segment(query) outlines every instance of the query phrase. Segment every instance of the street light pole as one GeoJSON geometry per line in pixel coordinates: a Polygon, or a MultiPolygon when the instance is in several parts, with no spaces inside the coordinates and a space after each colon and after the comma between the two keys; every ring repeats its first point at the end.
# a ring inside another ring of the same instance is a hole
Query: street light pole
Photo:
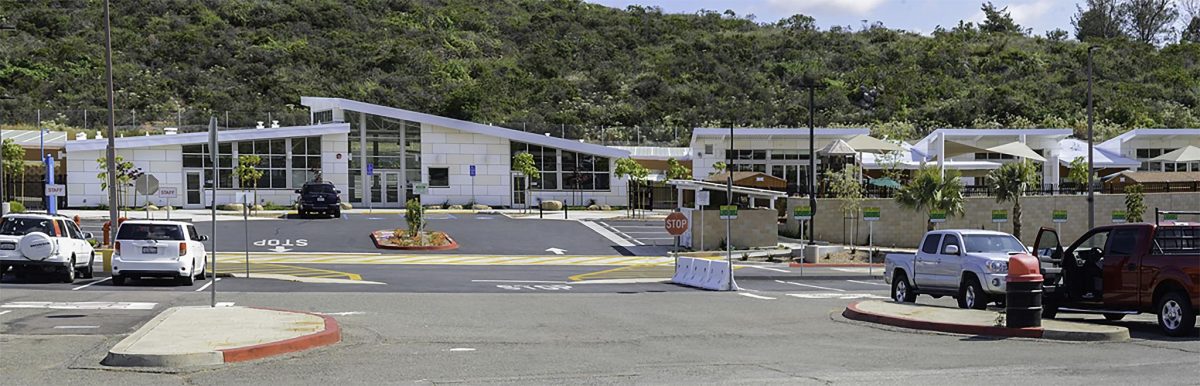
{"type": "MultiPolygon", "coordinates": [[[[814,221],[817,211],[817,205],[815,193],[816,189],[816,165],[815,142],[815,125],[814,120],[815,98],[815,89],[822,89],[826,86],[816,84],[815,82],[807,82],[798,87],[802,89],[807,89],[809,94],[808,109],[809,145],[809,159],[808,182],[809,204],[814,221]]],[[[810,235],[808,245],[815,245],[815,231],[810,226],[810,235]]],[[[800,235],[802,240],[804,235],[800,235]]]]}
{"type": "Polygon", "coordinates": [[[109,201],[109,221],[114,230],[117,225],[118,214],[117,181],[115,161],[115,123],[112,68],[111,29],[109,0],[105,0],[104,5],[105,35],[105,52],[107,87],[108,117],[106,154],[106,166],[107,186],[109,201]]]}
{"type": "Polygon", "coordinates": [[[1087,182],[1088,224],[1088,229],[1094,228],[1095,224],[1094,190],[1093,179],[1094,170],[1093,157],[1094,136],[1093,129],[1093,95],[1092,91],[1093,73],[1093,51],[1101,47],[1098,46],[1091,46],[1087,48],[1088,61],[1087,74],[1088,78],[1087,93],[1088,102],[1087,110],[1088,150],[1087,159],[1088,165],[1087,182]]]}

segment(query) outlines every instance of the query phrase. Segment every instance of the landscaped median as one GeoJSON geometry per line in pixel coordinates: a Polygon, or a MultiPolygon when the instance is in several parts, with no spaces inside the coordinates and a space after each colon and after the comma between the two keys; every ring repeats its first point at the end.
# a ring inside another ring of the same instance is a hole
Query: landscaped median
{"type": "Polygon", "coordinates": [[[111,349],[102,364],[109,366],[136,367],[180,367],[207,366],[251,360],[334,344],[341,340],[340,327],[332,317],[296,311],[243,307],[172,307],[160,314],[111,349]]]}
{"type": "Polygon", "coordinates": [[[1016,328],[1005,327],[999,312],[987,310],[975,310],[870,300],[853,303],[846,307],[842,314],[846,319],[882,324],[904,328],[962,334],[1007,337],[1037,338],[1070,341],[1123,341],[1129,339],[1128,328],[1115,326],[1070,322],[1048,319],[1042,321],[1042,327],[1016,328]]]}

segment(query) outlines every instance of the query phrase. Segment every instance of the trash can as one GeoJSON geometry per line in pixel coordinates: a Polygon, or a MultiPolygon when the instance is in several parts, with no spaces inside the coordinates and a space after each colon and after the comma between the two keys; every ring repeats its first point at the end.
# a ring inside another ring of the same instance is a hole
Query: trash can
{"type": "Polygon", "coordinates": [[[1013,328],[1040,327],[1042,315],[1042,300],[1043,290],[1042,286],[1044,279],[1040,272],[1040,264],[1037,258],[1024,254],[1010,256],[1006,281],[1006,327],[1013,328]]]}

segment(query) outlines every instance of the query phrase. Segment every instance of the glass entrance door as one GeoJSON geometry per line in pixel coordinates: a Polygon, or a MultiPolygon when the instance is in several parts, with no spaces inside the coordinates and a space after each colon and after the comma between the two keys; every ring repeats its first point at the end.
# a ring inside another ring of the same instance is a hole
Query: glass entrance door
{"type": "Polygon", "coordinates": [[[376,171],[373,175],[368,176],[370,183],[370,199],[372,203],[378,204],[383,207],[396,206],[402,203],[401,184],[400,172],[392,172],[376,171]]]}
{"type": "Polygon", "coordinates": [[[201,172],[189,172],[191,171],[185,173],[185,205],[189,207],[202,207],[204,204],[203,200],[204,192],[201,182],[201,172]]]}
{"type": "Polygon", "coordinates": [[[526,177],[522,175],[514,175],[512,178],[512,207],[526,207],[527,203],[526,186],[526,177]]]}

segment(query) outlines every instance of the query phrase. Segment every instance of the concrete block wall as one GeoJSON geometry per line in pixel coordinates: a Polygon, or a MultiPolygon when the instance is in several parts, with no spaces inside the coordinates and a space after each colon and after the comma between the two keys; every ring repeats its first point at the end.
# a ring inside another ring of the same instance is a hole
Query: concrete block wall
{"type": "MultiPolygon", "coordinates": [[[[67,154],[67,206],[72,207],[90,207],[108,204],[108,191],[100,189],[102,181],[96,176],[101,172],[97,160],[104,156],[104,150],[95,151],[79,151],[67,154]]],[[[160,186],[173,186],[179,188],[180,198],[176,200],[181,202],[183,193],[183,182],[181,148],[178,144],[136,149],[117,149],[116,155],[133,163],[135,168],[140,168],[148,174],[152,174],[159,180],[160,186]]],[[[133,204],[134,189],[128,189],[122,200],[129,204],[133,204]]],[[[163,200],[151,196],[150,201],[158,204],[163,200]]],[[[146,199],[140,196],[136,198],[139,205],[146,199]]]]}
{"type": "Polygon", "coordinates": [[[421,123],[422,181],[429,182],[429,168],[447,167],[449,172],[449,187],[430,187],[428,193],[421,196],[422,205],[434,205],[446,202],[453,204],[466,204],[473,199],[477,203],[493,206],[507,206],[511,205],[510,190],[511,183],[509,154],[511,150],[508,139],[465,132],[459,130],[421,123]],[[470,165],[476,165],[476,176],[472,178],[469,172],[470,165]]]}
{"type": "MultiPolygon", "coordinates": [[[[756,247],[776,246],[778,240],[776,236],[777,211],[768,209],[740,209],[737,218],[733,220],[730,229],[732,243],[735,249],[742,249],[756,247]]],[[[688,235],[681,237],[681,242],[695,250],[720,250],[721,243],[726,237],[726,220],[720,219],[719,210],[690,210],[688,214],[690,222],[688,235]]]]}
{"type": "MultiPolygon", "coordinates": [[[[1086,197],[1081,195],[1063,196],[1026,196],[1021,199],[1023,212],[1021,241],[1028,246],[1033,246],[1039,227],[1056,227],[1051,218],[1053,210],[1068,210],[1068,222],[1059,224],[1061,236],[1065,243],[1073,241],[1087,231],[1087,206],[1086,197]]],[[[915,247],[927,229],[928,213],[902,209],[893,199],[867,199],[862,203],[862,207],[881,207],[881,221],[874,223],[875,246],[915,247]]],[[[965,214],[960,217],[951,217],[944,223],[938,224],[938,229],[967,228],[996,230],[996,224],[991,222],[991,211],[1001,209],[1009,211],[1009,222],[1000,224],[1000,231],[1012,233],[1012,202],[998,203],[992,197],[971,197],[966,199],[965,214]]],[[[815,239],[839,243],[850,241],[843,238],[843,222],[839,199],[818,199],[815,234],[815,239]]],[[[1144,195],[1147,211],[1143,216],[1144,221],[1153,221],[1155,207],[1162,209],[1200,211],[1200,193],[1152,193],[1144,195]]],[[[1097,194],[1095,204],[1095,222],[1097,226],[1111,224],[1111,213],[1115,210],[1125,210],[1124,195],[1116,194],[1097,194]]],[[[858,219],[860,228],[856,236],[860,245],[867,242],[868,224],[858,219]]],[[[798,204],[807,205],[807,198],[789,198],[787,214],[798,204]]],[[[795,234],[799,223],[789,217],[785,226],[788,234],[795,234]]]]}

